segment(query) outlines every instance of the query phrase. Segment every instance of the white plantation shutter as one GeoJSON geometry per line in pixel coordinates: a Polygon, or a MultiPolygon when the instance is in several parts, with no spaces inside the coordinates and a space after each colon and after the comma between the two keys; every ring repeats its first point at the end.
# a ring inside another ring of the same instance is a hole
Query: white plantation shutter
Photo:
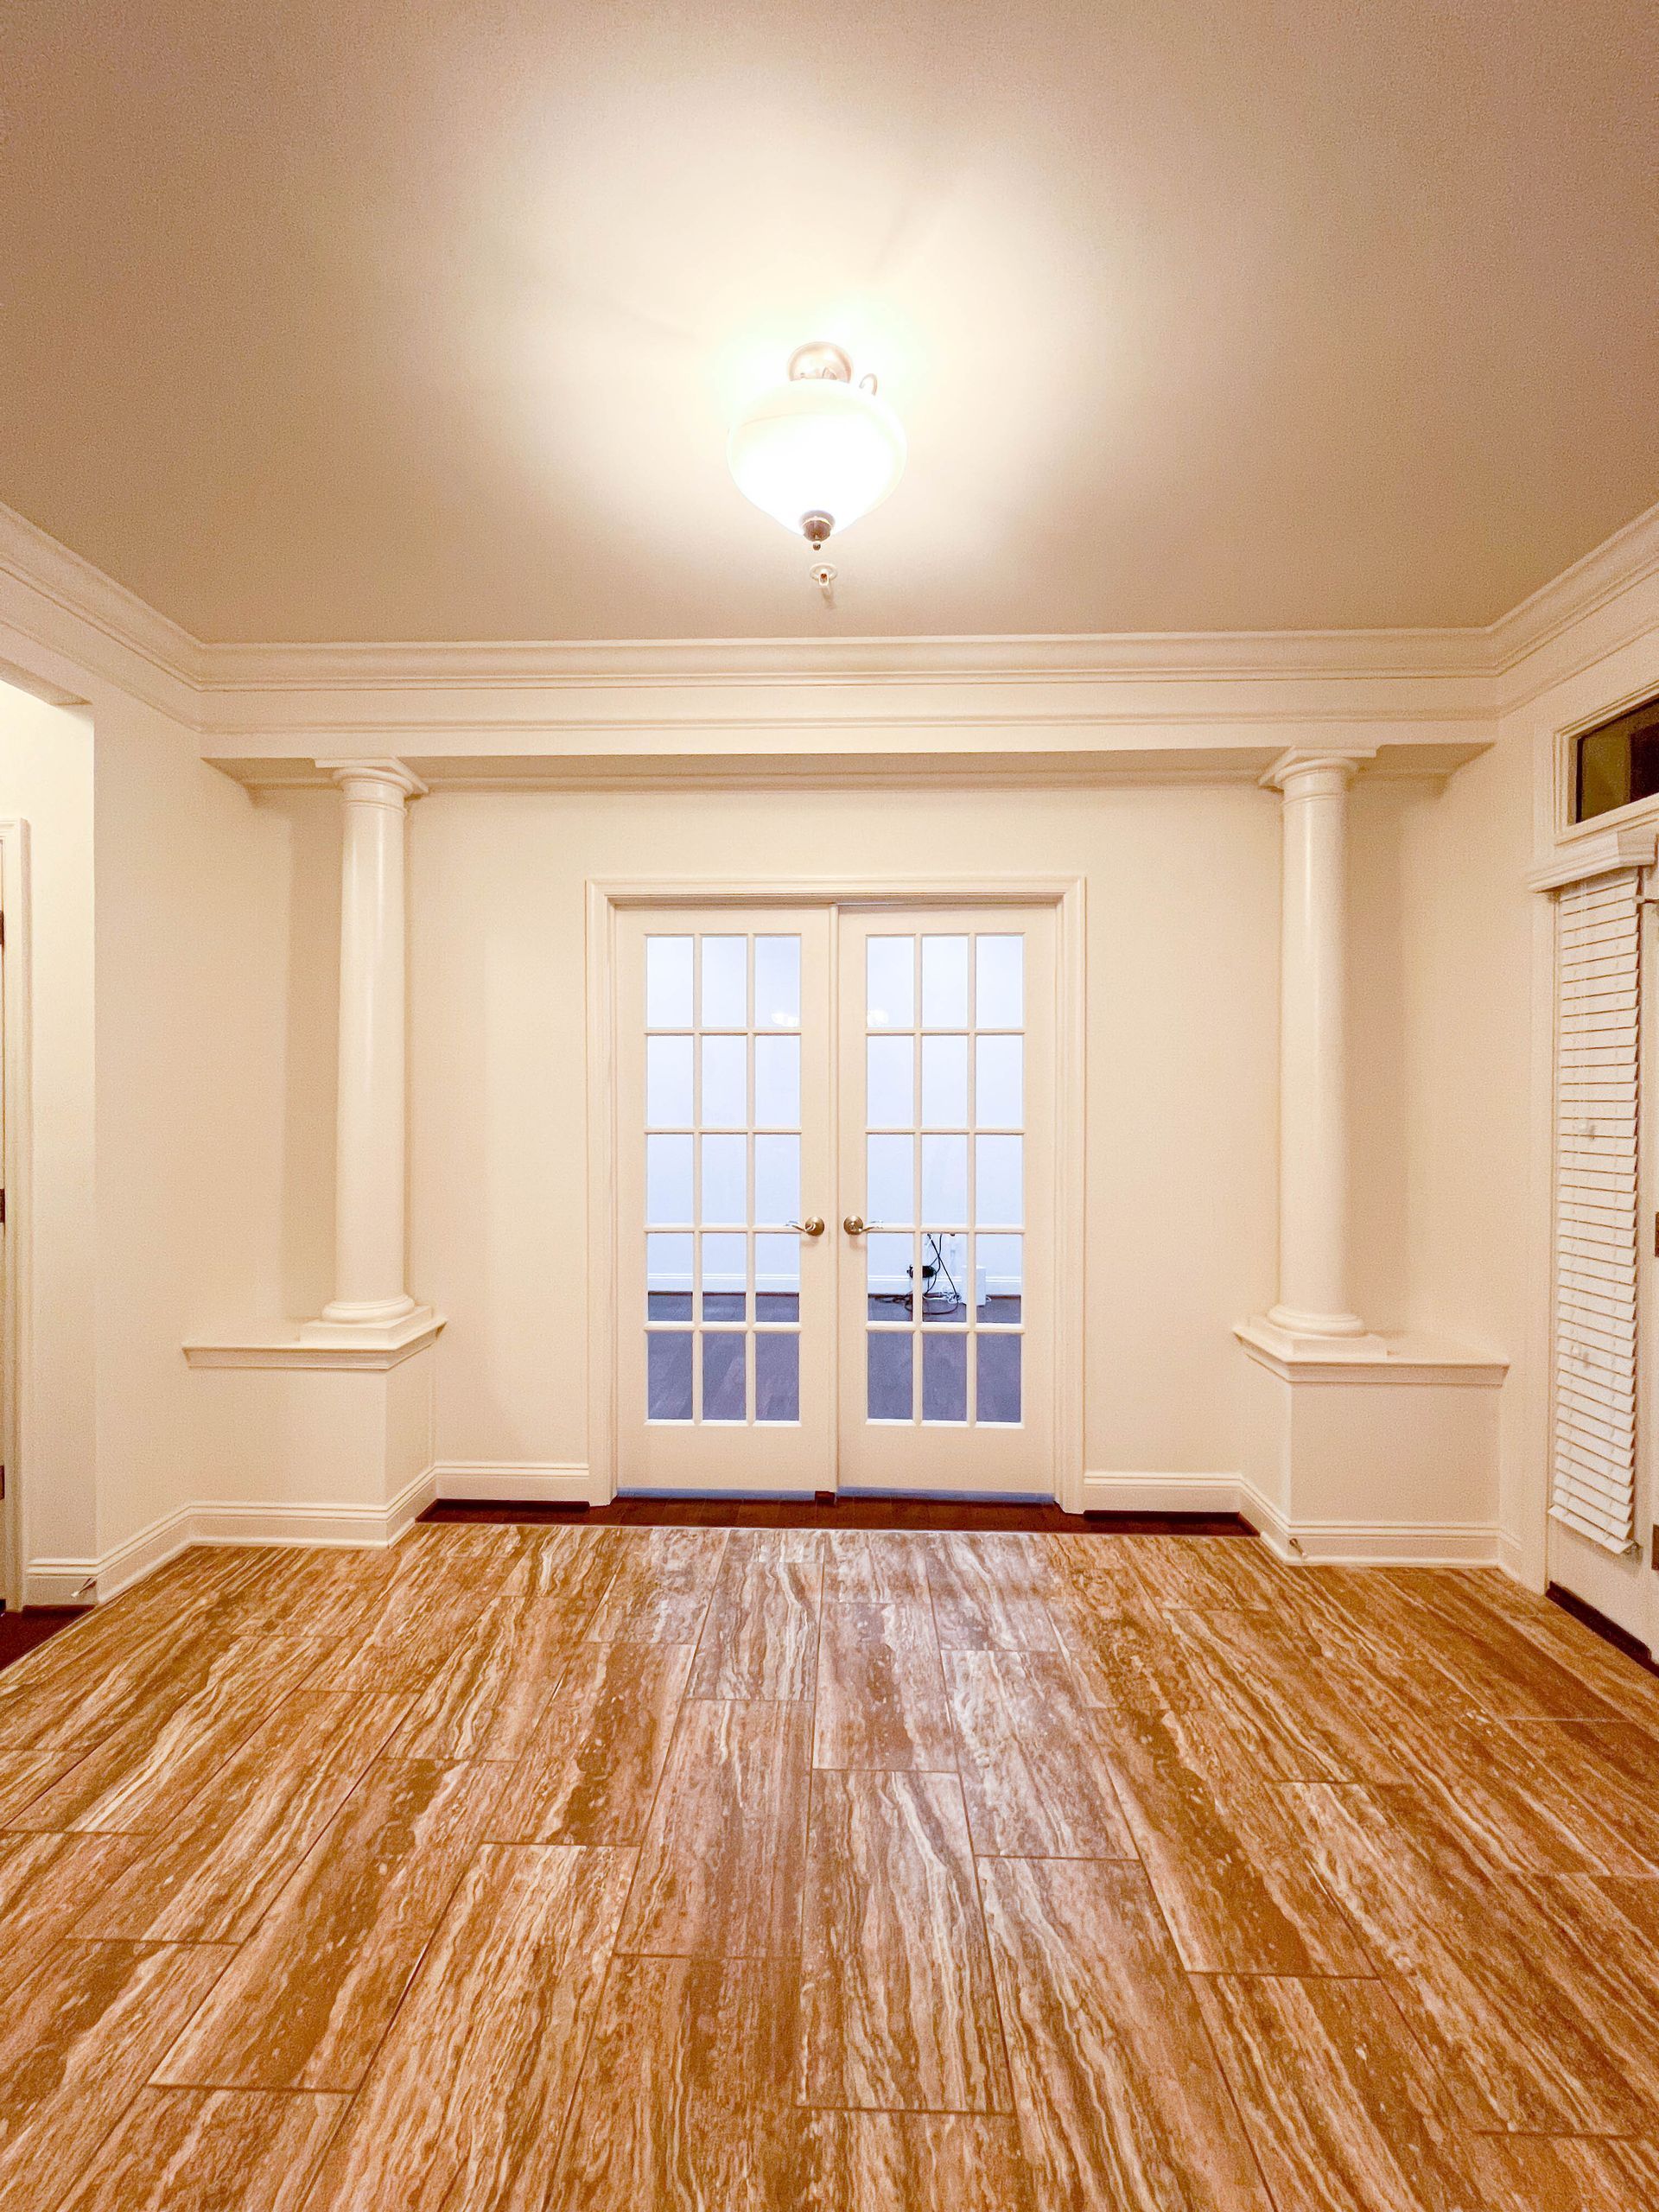
{"type": "Polygon", "coordinates": [[[1640,1010],[1640,874],[1629,868],[1567,887],[1557,899],[1557,1014],[1555,1077],[1554,1414],[1551,1512],[1557,1520],[1615,1554],[1633,1544],[1637,1379],[1638,1032],[1640,1010]]]}

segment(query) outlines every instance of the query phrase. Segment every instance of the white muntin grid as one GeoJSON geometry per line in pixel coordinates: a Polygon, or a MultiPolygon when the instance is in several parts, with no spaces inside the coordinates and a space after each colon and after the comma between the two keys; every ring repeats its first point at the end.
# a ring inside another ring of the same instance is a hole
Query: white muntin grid
{"type": "Polygon", "coordinates": [[[1007,1426],[1020,1421],[1023,1335],[1027,1322],[1023,1276],[1025,1112],[1023,935],[993,929],[870,936],[867,940],[865,990],[866,1309],[867,1416],[880,1426],[1007,1426]]]}
{"type": "Polygon", "coordinates": [[[719,1426],[774,1426],[799,1421],[799,1242],[800,1152],[800,937],[792,933],[722,930],[648,936],[645,946],[645,1228],[647,1420],[719,1426]]]}

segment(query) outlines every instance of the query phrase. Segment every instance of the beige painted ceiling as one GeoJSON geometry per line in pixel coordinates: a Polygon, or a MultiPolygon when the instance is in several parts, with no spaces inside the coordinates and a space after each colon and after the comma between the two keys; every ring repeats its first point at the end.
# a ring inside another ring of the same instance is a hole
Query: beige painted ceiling
{"type": "Polygon", "coordinates": [[[1652,0],[787,0],[531,6],[521,0],[14,0],[0,52],[0,498],[207,639],[385,640],[1160,630],[1483,623],[1659,497],[1659,13],[1652,0]],[[910,432],[910,471],[891,503],[836,543],[837,606],[821,607],[803,547],[736,493],[722,457],[730,416],[801,340],[829,334],[874,369],[910,432]]]}

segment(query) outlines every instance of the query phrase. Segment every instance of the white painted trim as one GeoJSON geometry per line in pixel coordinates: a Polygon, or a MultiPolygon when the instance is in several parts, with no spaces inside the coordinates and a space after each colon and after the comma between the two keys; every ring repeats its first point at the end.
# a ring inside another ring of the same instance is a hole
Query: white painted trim
{"type": "Polygon", "coordinates": [[[181,1506],[97,1559],[42,1559],[30,1560],[25,1572],[23,1603],[33,1606],[102,1603],[143,1580],[192,1545],[384,1548],[400,1540],[435,1495],[436,1469],[428,1468],[384,1508],[327,1503],[207,1503],[181,1506]]]}
{"type": "Polygon", "coordinates": [[[1062,906],[1068,895],[1081,889],[1080,879],[1071,874],[980,878],[963,876],[859,876],[753,878],[734,886],[729,877],[590,879],[589,890],[616,908],[691,906],[711,907],[776,905],[794,906],[1062,906]]]}
{"type": "Polygon", "coordinates": [[[21,669],[28,687],[61,703],[83,701],[85,693],[71,674],[100,676],[194,729],[205,726],[199,705],[204,675],[205,648],[190,634],[121,584],[9,507],[0,505],[0,629],[10,635],[0,654],[21,669]]]}
{"type": "MultiPolygon", "coordinates": [[[[254,1322],[215,1338],[188,1340],[181,1348],[188,1364],[194,1369],[274,1369],[385,1372],[429,1347],[445,1325],[445,1317],[426,1310],[411,1322],[384,1333],[387,1340],[379,1343],[358,1341],[309,1342],[302,1332],[315,1325],[294,1321],[254,1322]]],[[[383,1332],[364,1330],[363,1336],[372,1338],[383,1332]]]]}
{"type": "Polygon", "coordinates": [[[32,1413],[30,1272],[32,1126],[30,963],[31,923],[29,824],[22,819],[0,820],[0,918],[3,918],[3,1060],[4,1143],[0,1173],[6,1196],[3,1278],[0,1284],[0,1461],[7,1471],[3,1530],[0,1532],[0,1596],[12,1607],[23,1602],[23,1563],[29,1556],[28,1448],[32,1413]]]}
{"type": "MultiPolygon", "coordinates": [[[[1584,619],[1638,588],[1659,566],[1659,506],[1656,505],[1489,626],[1382,630],[951,637],[308,644],[203,642],[12,509],[0,506],[0,623],[52,662],[67,656],[201,731],[254,725],[324,731],[321,700],[416,696],[423,721],[474,727],[499,715],[498,701],[533,693],[536,707],[555,693],[794,687],[829,693],[856,687],[1017,689],[1029,703],[1034,690],[1188,683],[1235,696],[1262,685],[1425,686],[1404,719],[1433,718],[1427,696],[1455,702],[1465,717],[1489,718],[1527,695],[1496,680],[1519,673],[1584,619]]],[[[391,727],[384,709],[336,715],[338,727],[359,735],[367,719],[391,727]]],[[[900,718],[912,725],[931,719],[929,702],[918,701],[900,718]]],[[[1330,700],[1306,702],[1304,717],[1331,719],[1330,700]]],[[[58,681],[48,664],[24,667],[35,683],[58,681]]]]}
{"type": "Polygon", "coordinates": [[[1357,1354],[1344,1339],[1330,1339],[1328,1350],[1287,1355],[1279,1344],[1280,1332],[1257,1319],[1236,1325],[1234,1333],[1248,1357],[1282,1379],[1297,1384],[1480,1388],[1498,1388],[1505,1382],[1508,1360],[1417,1335],[1396,1335],[1370,1339],[1381,1350],[1357,1354]]]}
{"type": "Polygon", "coordinates": [[[1659,844],[1659,833],[1650,828],[1626,825],[1579,836],[1563,843],[1550,860],[1529,870],[1525,879],[1529,890],[1552,893],[1613,873],[1652,868],[1659,844]]]}
{"type": "Polygon", "coordinates": [[[1287,1524],[1274,1545],[1281,1555],[1300,1562],[1362,1565],[1491,1566],[1497,1563],[1498,1529],[1494,1524],[1319,1522],[1287,1524]]]}
{"type": "Polygon", "coordinates": [[[1079,875],[1021,877],[896,876],[761,878],[741,884],[712,878],[597,878],[587,883],[587,988],[588,1447],[596,1503],[614,1497],[616,1379],[615,1319],[617,1137],[614,1091],[615,915],[626,906],[1052,906],[1056,910],[1056,1282],[1071,1290],[1055,1302],[1054,1379],[1055,1498],[1068,1510],[1080,1510],[1084,1485],[1084,1407],[1087,1295],[1084,1263],[1086,1007],[1084,881],[1079,875]]]}
{"type": "Polygon", "coordinates": [[[514,1503],[543,1503],[601,1505],[610,1502],[606,1484],[595,1482],[586,1463],[470,1462],[437,1462],[433,1471],[435,1498],[442,1500],[514,1503]]]}
{"type": "Polygon", "coordinates": [[[1238,1473],[1101,1472],[1085,1471],[1077,1488],[1078,1503],[1066,1509],[1076,1512],[1178,1513],[1235,1513],[1241,1510],[1242,1479],[1238,1473]]]}
{"type": "Polygon", "coordinates": [[[1147,1513],[1238,1513],[1251,1524],[1278,1556],[1293,1561],[1415,1564],[1492,1564],[1497,1558],[1497,1529],[1487,1524],[1359,1522],[1288,1522],[1248,1479],[1236,1473],[1091,1474],[1085,1476],[1082,1487],[1084,1510],[1147,1513]]]}
{"type": "MultiPolygon", "coordinates": [[[[1659,571],[1659,504],[1650,506],[1503,615],[1484,633],[1490,645],[1494,669],[1501,676],[1518,669],[1596,612],[1639,587],[1659,571]]],[[[1530,694],[1523,689],[1506,690],[1502,703],[1505,712],[1524,703],[1530,694]]],[[[1554,666],[1539,688],[1546,688],[1562,679],[1571,671],[1554,666]]],[[[1602,645],[1594,657],[1611,649],[1602,645]]]]}

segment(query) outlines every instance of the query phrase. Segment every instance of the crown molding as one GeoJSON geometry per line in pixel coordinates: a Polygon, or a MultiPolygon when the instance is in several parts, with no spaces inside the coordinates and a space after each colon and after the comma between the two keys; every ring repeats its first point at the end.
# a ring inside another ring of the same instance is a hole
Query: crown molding
{"type": "Polygon", "coordinates": [[[1652,596],[1643,589],[1659,581],[1659,503],[1644,511],[1489,626],[1493,675],[1499,679],[1503,706],[1507,711],[1653,626],[1656,615],[1652,596]],[[1599,626],[1588,650],[1567,661],[1551,652],[1575,630],[1607,609],[1616,616],[1618,601],[1642,594],[1625,622],[1599,626]]]}
{"type": "Polygon", "coordinates": [[[991,744],[1001,728],[1247,723],[1359,728],[1407,723],[1495,727],[1497,715],[1561,677],[1561,642],[1594,617],[1580,655],[1592,661],[1654,623],[1650,587],[1659,577],[1659,506],[1656,505],[1490,626],[1270,632],[377,644],[204,643],[13,510],[0,505],[0,654],[29,685],[73,697],[78,676],[103,677],[206,735],[214,753],[274,742],[279,733],[416,734],[444,724],[481,734],[556,727],[570,737],[657,728],[855,730],[973,729],[991,744]],[[664,715],[665,695],[702,699],[701,708],[664,715]]]}
{"type": "Polygon", "coordinates": [[[976,686],[1000,681],[1058,685],[1203,678],[1233,681],[1300,676],[1363,677],[1386,682],[1423,676],[1478,676],[1489,672],[1475,631],[1422,629],[1392,631],[926,636],[586,641],[298,645],[213,645],[202,647],[206,685],[217,696],[306,690],[536,691],[809,686],[917,683],[976,686]]]}
{"type": "MultiPolygon", "coordinates": [[[[61,661],[110,681],[192,727],[200,725],[200,698],[204,686],[206,649],[188,631],[11,508],[0,505],[0,625],[39,648],[50,664],[61,661]]],[[[67,696],[74,694],[51,666],[35,664],[24,669],[23,675],[67,696]]]]}

